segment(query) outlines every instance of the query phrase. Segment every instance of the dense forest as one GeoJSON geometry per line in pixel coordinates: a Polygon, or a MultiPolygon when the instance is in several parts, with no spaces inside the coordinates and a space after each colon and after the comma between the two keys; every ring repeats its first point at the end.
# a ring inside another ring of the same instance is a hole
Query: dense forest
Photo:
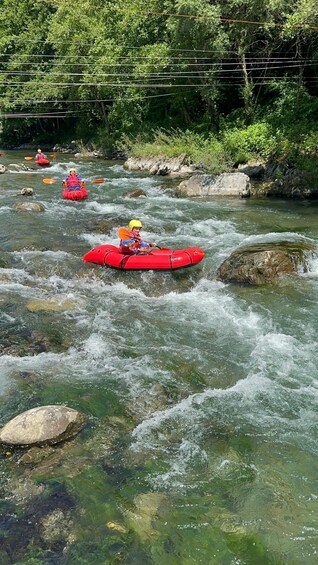
{"type": "Polygon", "coordinates": [[[315,159],[318,142],[317,54],[318,4],[316,0],[80,0],[43,0],[37,3],[30,0],[3,0],[0,15],[0,96],[1,144],[7,147],[16,147],[26,142],[47,144],[62,143],[74,139],[92,143],[105,149],[149,142],[153,151],[156,142],[166,144],[176,151],[182,150],[182,144],[192,148],[193,152],[205,146],[206,152],[230,155],[232,159],[243,160],[250,155],[267,156],[273,152],[288,153],[303,161],[315,159]]]}

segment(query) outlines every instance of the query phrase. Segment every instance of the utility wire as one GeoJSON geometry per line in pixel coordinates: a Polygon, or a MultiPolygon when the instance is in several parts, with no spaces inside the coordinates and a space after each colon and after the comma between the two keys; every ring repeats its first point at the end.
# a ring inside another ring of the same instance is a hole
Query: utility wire
{"type": "MultiPolygon", "coordinates": [[[[242,69],[236,64],[236,69],[230,68],[222,68],[222,65],[218,65],[217,68],[206,69],[188,70],[187,69],[170,71],[170,70],[156,72],[136,73],[136,69],[130,72],[116,73],[104,73],[100,72],[96,73],[86,74],[75,72],[67,72],[67,76],[75,76],[110,77],[122,77],[135,76],[139,74],[141,78],[145,77],[168,76],[177,76],[181,74],[184,74],[197,76],[198,72],[213,73],[242,72],[242,69]]],[[[52,70],[50,72],[34,70],[0,70],[0,75],[31,76],[65,76],[66,73],[52,70]]],[[[296,62],[292,62],[292,64],[256,66],[247,66],[247,71],[257,71],[277,69],[302,68],[311,66],[315,66],[316,62],[308,62],[304,63],[296,62]]]]}
{"type": "MultiPolygon", "coordinates": [[[[195,54],[190,57],[181,56],[177,57],[170,56],[170,52],[175,50],[169,48],[168,52],[160,55],[135,55],[132,57],[128,55],[120,56],[116,56],[116,60],[126,60],[129,62],[132,60],[152,60],[168,58],[171,60],[193,60],[197,61],[202,59],[205,60],[208,58],[212,59],[212,57],[197,57],[198,52],[212,53],[223,59],[238,60],[237,52],[231,51],[226,52],[214,50],[188,50],[195,54]],[[227,57],[225,53],[234,53],[234,57],[227,57]]],[[[42,59],[48,58],[53,60],[58,59],[70,59],[74,58],[78,61],[79,58],[90,59],[95,59],[98,61],[106,55],[91,55],[87,54],[83,55],[67,54],[69,55],[45,54],[34,54],[12,53],[0,53],[0,56],[7,57],[17,57],[21,58],[23,57],[42,59]]],[[[262,55],[255,56],[254,54],[250,56],[246,55],[246,60],[252,59],[281,60],[297,60],[299,57],[270,56],[262,55]]],[[[82,65],[92,63],[83,63],[72,63],[82,65]]],[[[104,63],[111,65],[121,63],[104,63]]]]}
{"type": "MultiPolygon", "coordinates": [[[[263,27],[284,28],[286,25],[286,21],[281,23],[232,18],[227,18],[217,15],[207,15],[209,14],[200,15],[176,13],[143,10],[134,12],[137,15],[156,16],[192,20],[213,20],[217,23],[219,22],[233,24],[240,24],[263,27]]],[[[68,44],[75,45],[77,44],[81,46],[92,45],[92,43],[87,43],[62,40],[56,40],[49,42],[47,40],[31,39],[23,39],[23,42],[36,43],[41,43],[45,44],[52,43],[56,44],[61,43],[64,45],[68,44]]],[[[296,29],[309,30],[318,31],[318,26],[307,24],[298,24],[294,23],[293,26],[296,29]]],[[[121,45],[115,45],[118,47],[129,49],[139,49],[141,47],[121,45]]],[[[191,50],[183,49],[184,50],[174,49],[174,51],[182,51],[186,52],[191,50]]],[[[123,10],[119,10],[115,6],[114,11],[125,11],[123,10]]]]}

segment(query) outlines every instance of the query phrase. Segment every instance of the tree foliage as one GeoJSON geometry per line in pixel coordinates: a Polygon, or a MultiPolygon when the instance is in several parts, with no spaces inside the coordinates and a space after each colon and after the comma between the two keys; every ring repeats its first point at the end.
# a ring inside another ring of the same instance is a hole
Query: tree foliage
{"type": "Polygon", "coordinates": [[[208,137],[212,131],[217,133],[225,119],[229,122],[238,112],[245,125],[252,125],[266,109],[276,107],[276,124],[279,104],[290,87],[299,101],[304,100],[304,92],[313,99],[317,96],[316,65],[318,14],[315,0],[80,0],[75,3],[68,0],[46,0],[37,4],[28,0],[20,0],[16,3],[3,0],[0,15],[0,109],[2,117],[3,139],[14,139],[16,129],[25,140],[73,137],[106,139],[110,145],[124,134],[136,135],[140,132],[150,132],[155,128],[177,128],[196,131],[208,137]]]}

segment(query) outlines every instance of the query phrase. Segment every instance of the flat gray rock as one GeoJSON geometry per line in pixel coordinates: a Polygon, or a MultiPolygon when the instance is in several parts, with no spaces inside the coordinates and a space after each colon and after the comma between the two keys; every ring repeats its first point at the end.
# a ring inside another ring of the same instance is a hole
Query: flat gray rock
{"type": "Polygon", "coordinates": [[[250,195],[250,178],[244,173],[239,173],[225,173],[218,175],[200,174],[196,174],[190,177],[190,179],[182,181],[176,189],[176,196],[181,197],[203,197],[226,196],[246,197],[250,195]]]}

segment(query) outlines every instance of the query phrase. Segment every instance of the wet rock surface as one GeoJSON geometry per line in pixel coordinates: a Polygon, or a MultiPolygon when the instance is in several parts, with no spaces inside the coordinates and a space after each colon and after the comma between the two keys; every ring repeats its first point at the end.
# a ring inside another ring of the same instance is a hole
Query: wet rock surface
{"type": "Polygon", "coordinates": [[[176,190],[176,196],[181,197],[202,197],[225,196],[245,197],[250,195],[250,181],[248,176],[243,173],[225,173],[220,175],[195,174],[191,178],[180,183],[176,190]]]}
{"type": "Polygon", "coordinates": [[[137,190],[133,190],[126,192],[123,196],[126,198],[134,198],[145,197],[147,196],[144,190],[140,189],[135,189],[137,190]]]}
{"type": "Polygon", "coordinates": [[[19,357],[36,355],[42,352],[51,351],[58,351],[65,350],[69,345],[62,336],[59,331],[55,329],[51,326],[49,332],[44,332],[37,330],[33,330],[26,327],[22,327],[14,321],[6,330],[2,332],[2,337],[0,345],[0,355],[10,355],[19,357]]]}
{"type": "Polygon", "coordinates": [[[45,211],[45,207],[42,203],[38,202],[33,202],[27,201],[29,202],[17,202],[14,207],[16,211],[26,211],[41,212],[45,211]]]}
{"type": "Polygon", "coordinates": [[[33,408],[20,414],[8,422],[0,431],[0,442],[6,445],[26,446],[37,445],[51,445],[70,438],[78,434],[86,421],[86,416],[75,410],[65,406],[49,405],[33,408]]]}
{"type": "Polygon", "coordinates": [[[299,267],[306,271],[306,252],[310,253],[314,252],[315,247],[311,244],[301,244],[290,242],[291,243],[261,244],[237,250],[228,258],[222,263],[218,269],[216,279],[225,282],[244,284],[257,285],[276,282],[280,276],[285,275],[297,274],[299,267]]]}

